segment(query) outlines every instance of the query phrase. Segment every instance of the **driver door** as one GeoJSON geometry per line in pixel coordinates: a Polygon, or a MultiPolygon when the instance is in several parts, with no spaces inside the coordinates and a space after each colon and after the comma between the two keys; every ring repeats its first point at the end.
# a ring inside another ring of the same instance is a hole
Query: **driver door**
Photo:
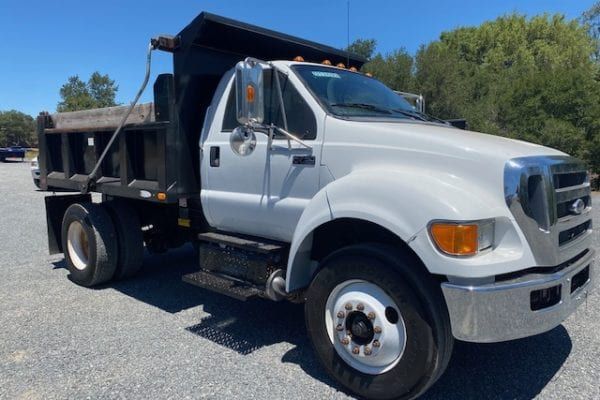
{"type": "MultiPolygon", "coordinates": [[[[203,156],[201,168],[203,169],[202,200],[210,224],[220,230],[263,237],[290,242],[297,223],[305,207],[319,189],[319,169],[323,132],[318,132],[315,114],[286,75],[279,72],[288,130],[311,147],[307,148],[282,136],[275,136],[270,147],[268,135],[261,132],[254,132],[256,143],[254,150],[248,155],[243,156],[235,152],[229,143],[233,130],[239,126],[236,117],[234,76],[224,94],[229,101],[221,103],[215,113],[215,118],[207,138],[203,144],[203,156]]],[[[283,119],[277,95],[274,91],[273,70],[264,70],[265,124],[273,123],[282,127],[283,119]]]]}

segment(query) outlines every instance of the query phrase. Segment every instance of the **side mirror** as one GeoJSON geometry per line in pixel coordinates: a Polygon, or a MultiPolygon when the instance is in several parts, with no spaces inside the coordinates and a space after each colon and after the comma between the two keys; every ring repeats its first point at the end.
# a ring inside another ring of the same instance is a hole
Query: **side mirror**
{"type": "Polygon", "coordinates": [[[263,67],[257,62],[250,60],[238,62],[235,69],[236,79],[235,87],[236,93],[236,98],[237,120],[242,125],[262,124],[264,118],[263,67]]]}

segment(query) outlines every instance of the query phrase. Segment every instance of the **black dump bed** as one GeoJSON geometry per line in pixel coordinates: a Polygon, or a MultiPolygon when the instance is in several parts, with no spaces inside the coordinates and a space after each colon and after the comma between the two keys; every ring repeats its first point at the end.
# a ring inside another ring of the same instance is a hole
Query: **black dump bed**
{"type": "MultiPolygon", "coordinates": [[[[217,85],[223,74],[248,56],[266,60],[290,60],[301,55],[307,62],[319,62],[328,58],[334,65],[340,62],[360,68],[364,62],[361,57],[327,46],[207,13],[202,13],[177,35],[178,47],[173,52],[174,73],[160,75],[154,84],[154,102],[136,106],[119,137],[109,151],[96,175],[92,190],[109,195],[158,201],[157,193],[166,193],[165,202],[177,202],[179,198],[193,196],[199,192],[200,184],[199,161],[199,137],[206,109],[210,103],[217,85]]],[[[53,114],[41,113],[38,118],[41,182],[42,188],[54,187],[80,191],[126,111],[127,106],[102,109],[53,114]]]]}

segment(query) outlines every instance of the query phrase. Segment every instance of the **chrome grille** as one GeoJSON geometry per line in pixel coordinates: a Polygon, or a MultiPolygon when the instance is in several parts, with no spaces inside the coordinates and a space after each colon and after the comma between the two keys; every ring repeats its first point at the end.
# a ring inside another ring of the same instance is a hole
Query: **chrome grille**
{"type": "Polygon", "coordinates": [[[507,204],[526,237],[540,266],[550,266],[559,264],[575,256],[589,247],[592,226],[591,215],[591,193],[588,175],[584,164],[575,158],[564,156],[554,156],[550,157],[529,157],[512,159],[505,166],[505,194],[507,204]],[[580,207],[575,210],[575,205],[580,207]]]}

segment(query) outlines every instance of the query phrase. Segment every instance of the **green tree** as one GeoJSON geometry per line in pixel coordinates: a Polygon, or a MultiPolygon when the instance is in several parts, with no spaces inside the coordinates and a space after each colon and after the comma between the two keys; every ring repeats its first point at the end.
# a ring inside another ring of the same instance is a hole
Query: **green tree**
{"type": "Polygon", "coordinates": [[[589,147],[600,131],[600,83],[597,79],[598,68],[593,59],[596,44],[588,31],[588,27],[576,21],[570,21],[560,15],[543,15],[530,18],[516,14],[504,16],[476,27],[461,28],[441,34],[440,39],[422,47],[416,55],[415,88],[426,96],[429,113],[444,118],[465,117],[474,130],[518,138],[544,144],[584,157],[590,157],[589,147]]]}
{"type": "Polygon", "coordinates": [[[116,105],[115,98],[116,92],[118,91],[118,87],[115,83],[115,81],[110,79],[109,75],[102,75],[98,72],[94,72],[91,76],[88,82],[88,89],[91,96],[96,102],[96,107],[108,107],[116,105]]]}
{"type": "Polygon", "coordinates": [[[14,145],[29,146],[35,145],[37,141],[35,133],[35,124],[34,120],[30,115],[14,110],[10,110],[8,111],[0,111],[0,147],[10,146],[14,145]]]}
{"type": "Polygon", "coordinates": [[[61,87],[60,92],[61,100],[57,106],[57,111],[61,112],[82,110],[96,108],[108,107],[117,105],[115,98],[118,87],[113,79],[112,81],[108,75],[103,75],[98,72],[94,72],[87,82],[83,82],[77,75],[69,77],[66,83],[61,87]]]}
{"type": "Polygon", "coordinates": [[[370,60],[374,53],[376,46],[376,39],[357,39],[346,48],[345,50],[363,57],[367,60],[370,60]]]}
{"type": "Polygon", "coordinates": [[[596,2],[593,6],[582,15],[582,22],[588,27],[590,35],[592,36],[594,40],[596,45],[595,56],[596,61],[600,61],[600,2],[596,2]]]}
{"type": "Polygon", "coordinates": [[[410,91],[413,86],[413,58],[403,47],[388,54],[384,55],[380,53],[371,58],[369,62],[365,64],[362,70],[371,74],[391,88],[395,90],[406,91],[410,91]]]}

